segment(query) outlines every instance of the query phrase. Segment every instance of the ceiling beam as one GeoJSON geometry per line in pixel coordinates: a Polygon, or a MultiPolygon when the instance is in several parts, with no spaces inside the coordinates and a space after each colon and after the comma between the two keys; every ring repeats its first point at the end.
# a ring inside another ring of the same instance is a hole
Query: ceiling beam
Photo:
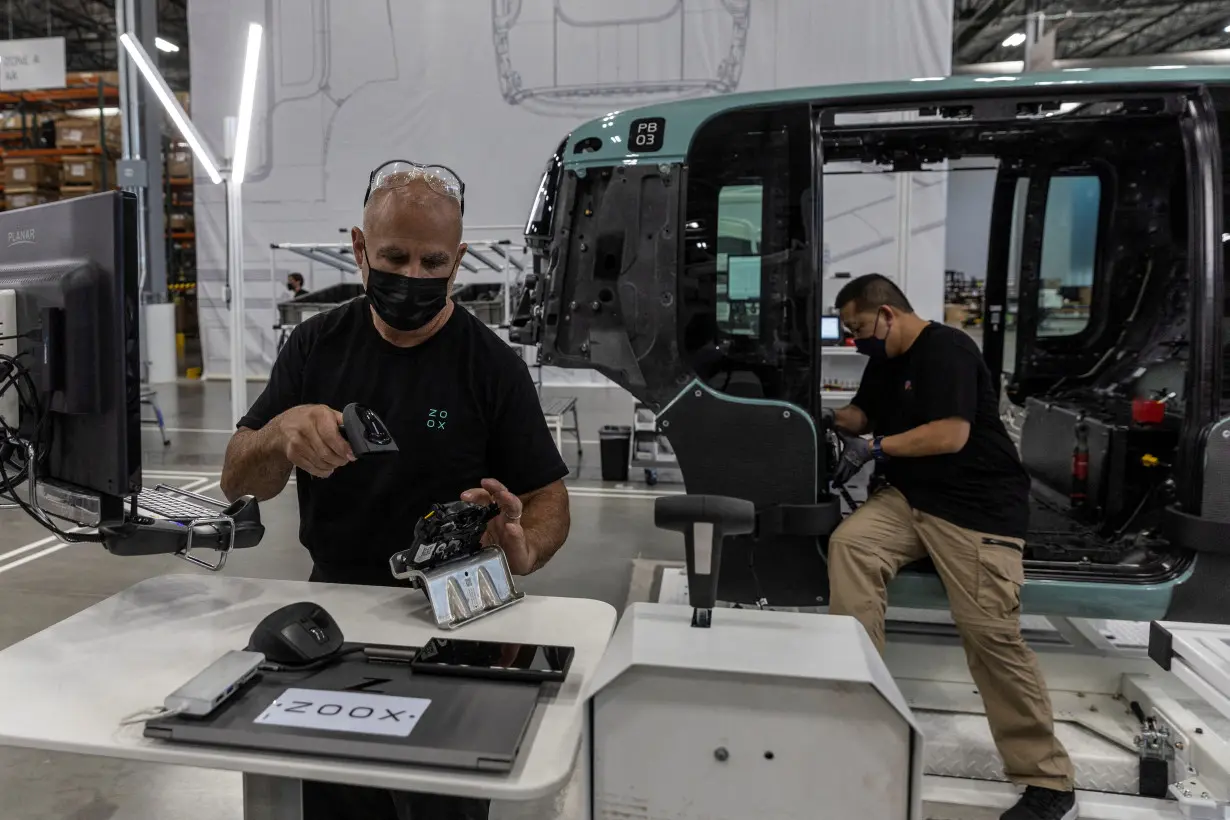
{"type": "Polygon", "coordinates": [[[1151,28],[1169,18],[1172,14],[1180,12],[1183,7],[1184,3],[1174,3],[1167,7],[1161,14],[1149,17],[1146,22],[1129,30],[1125,27],[1113,32],[1094,42],[1082,46],[1079,50],[1067,55],[1074,58],[1083,57],[1097,57],[1130,39],[1147,31],[1151,28]]]}
{"type": "Polygon", "coordinates": [[[967,46],[993,22],[1005,13],[1017,0],[990,0],[975,12],[973,16],[956,36],[955,48],[956,52],[967,46]]]}
{"type": "MultiPolygon", "coordinates": [[[[1189,24],[1164,35],[1147,43],[1148,53],[1164,53],[1190,38],[1198,35],[1207,29],[1219,24],[1225,25],[1230,19],[1227,19],[1227,10],[1223,9],[1218,12],[1207,14],[1189,24]]],[[[1138,51],[1143,53],[1143,49],[1138,51]]]]}

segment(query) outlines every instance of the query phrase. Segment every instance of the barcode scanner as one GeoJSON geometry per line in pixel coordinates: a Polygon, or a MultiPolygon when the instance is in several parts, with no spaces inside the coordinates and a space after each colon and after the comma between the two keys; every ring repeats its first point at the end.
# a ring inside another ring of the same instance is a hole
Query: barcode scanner
{"type": "Polygon", "coordinates": [[[375,411],[363,405],[350,403],[342,410],[343,422],[339,429],[350,445],[356,457],[371,455],[381,455],[396,454],[399,450],[387,426],[375,411]]]}

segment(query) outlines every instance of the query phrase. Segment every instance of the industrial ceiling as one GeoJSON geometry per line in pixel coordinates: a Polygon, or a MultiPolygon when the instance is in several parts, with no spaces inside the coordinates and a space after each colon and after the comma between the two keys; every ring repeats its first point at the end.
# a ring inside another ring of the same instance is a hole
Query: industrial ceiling
{"type": "MultiPolygon", "coordinates": [[[[114,71],[117,65],[117,35],[115,23],[115,0],[0,0],[0,38],[27,38],[62,36],[66,38],[67,71],[114,71]]],[[[187,19],[187,0],[148,0],[157,3],[158,34],[180,50],[173,52],[158,51],[156,55],[160,67],[170,86],[176,90],[188,90],[189,69],[187,19]]]]}
{"type": "Polygon", "coordinates": [[[1025,32],[1027,15],[1040,12],[1046,15],[1046,29],[1057,30],[1056,59],[1094,59],[1230,48],[1230,3],[1225,0],[1185,0],[1181,2],[1161,2],[1151,0],[955,0],[954,19],[954,66],[1023,59],[1022,37],[1009,39],[1012,35],[1025,32]]]}

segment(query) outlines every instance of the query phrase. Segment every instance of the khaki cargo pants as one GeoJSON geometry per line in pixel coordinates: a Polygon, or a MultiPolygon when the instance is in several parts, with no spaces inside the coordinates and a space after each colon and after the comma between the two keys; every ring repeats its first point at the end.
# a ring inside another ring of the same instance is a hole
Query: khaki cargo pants
{"type": "Polygon", "coordinates": [[[886,585],[904,565],[929,556],[933,560],[950,602],[952,615],[962,640],[972,677],[981,693],[990,727],[1010,781],[1059,790],[1073,789],[1073,766],[1064,748],[1054,736],[1052,707],[1035,656],[1023,640],[1020,629],[1020,590],[1024,577],[1021,551],[995,542],[1019,545],[1020,541],[963,529],[940,518],[912,509],[900,491],[887,487],[877,492],[836,530],[829,541],[829,569],[831,585],[830,613],[849,615],[861,622],[881,654],[885,643],[886,585]]]}

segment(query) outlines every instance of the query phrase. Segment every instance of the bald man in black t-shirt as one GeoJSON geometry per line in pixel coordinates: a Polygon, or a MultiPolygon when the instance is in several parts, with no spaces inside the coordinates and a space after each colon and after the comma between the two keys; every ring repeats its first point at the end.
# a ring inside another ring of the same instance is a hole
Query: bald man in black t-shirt
{"type": "MultiPolygon", "coordinates": [[[[520,356],[470,313],[455,306],[448,295],[466,247],[461,241],[464,187],[448,169],[389,162],[371,174],[361,227],[351,230],[354,253],[362,272],[365,295],[299,324],[280,352],[266,389],[240,422],[226,452],[221,487],[228,499],[251,493],[261,501],[279,494],[296,468],[301,541],[313,557],[312,581],[392,586],[389,556],[409,545],[416,521],[435,503],[462,499],[501,507],[483,539],[504,550],[513,573],[525,575],[544,565],[563,544],[570,526],[568,496],[562,481],[568,471],[548,430],[529,371],[520,356]],[[357,459],[339,430],[340,408],[351,402],[367,405],[383,418],[400,449],[395,457],[357,459]]],[[[304,784],[304,820],[478,820],[487,816],[488,802],[309,782],[304,784]]]]}

